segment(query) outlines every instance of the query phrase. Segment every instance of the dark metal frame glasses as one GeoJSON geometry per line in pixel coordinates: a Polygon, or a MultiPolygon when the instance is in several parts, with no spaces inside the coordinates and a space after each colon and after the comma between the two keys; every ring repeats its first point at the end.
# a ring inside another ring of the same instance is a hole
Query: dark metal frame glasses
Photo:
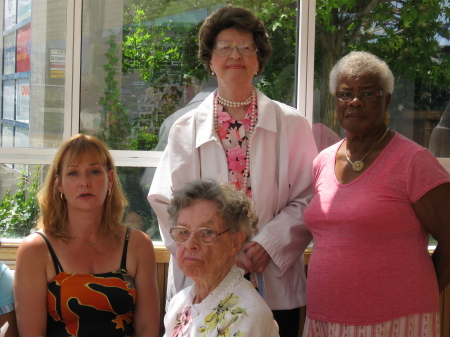
{"type": "Polygon", "coordinates": [[[338,90],[340,91],[335,91],[334,94],[339,100],[346,102],[352,101],[356,97],[365,102],[372,102],[378,100],[378,98],[386,94],[387,94],[387,92],[382,90],[377,91],[369,90],[365,90],[360,92],[356,94],[354,92],[345,90],[338,90]]]}
{"type": "MultiPolygon", "coordinates": [[[[213,228],[202,227],[197,229],[193,232],[200,243],[204,245],[212,245],[218,240],[219,236],[231,230],[231,227],[219,233],[213,228]]],[[[176,243],[181,244],[187,242],[191,235],[192,231],[185,227],[181,226],[176,226],[171,228],[170,229],[170,234],[172,238],[176,243]]]]}

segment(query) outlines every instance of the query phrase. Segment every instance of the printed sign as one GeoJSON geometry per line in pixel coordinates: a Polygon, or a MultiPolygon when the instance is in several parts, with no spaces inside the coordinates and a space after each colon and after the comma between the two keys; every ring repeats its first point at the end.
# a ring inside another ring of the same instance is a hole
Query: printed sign
{"type": "Polygon", "coordinates": [[[22,22],[31,17],[31,0],[22,0],[18,1],[18,15],[17,22],[18,24],[22,22]]]}
{"type": "Polygon", "coordinates": [[[50,49],[50,77],[53,78],[64,78],[65,76],[66,54],[66,53],[65,49],[50,49]]]}
{"type": "Polygon", "coordinates": [[[16,72],[23,72],[30,71],[30,67],[31,45],[31,36],[30,32],[31,28],[31,24],[28,24],[23,27],[17,30],[17,44],[16,42],[17,49],[16,68],[16,72]]]}
{"type": "Polygon", "coordinates": [[[17,21],[17,14],[16,12],[17,8],[16,4],[16,0],[4,0],[4,30],[6,31],[13,28],[15,25],[17,21]]]}
{"type": "Polygon", "coordinates": [[[30,103],[29,105],[30,99],[30,79],[29,78],[25,79],[21,79],[17,80],[17,88],[16,95],[17,99],[16,114],[16,120],[22,122],[29,123],[30,103]]]}

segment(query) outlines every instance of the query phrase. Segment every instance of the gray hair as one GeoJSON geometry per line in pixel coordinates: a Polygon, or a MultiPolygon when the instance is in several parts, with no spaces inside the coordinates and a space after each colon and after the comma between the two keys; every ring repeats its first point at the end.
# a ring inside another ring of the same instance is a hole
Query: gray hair
{"type": "Polygon", "coordinates": [[[343,75],[362,76],[360,75],[374,74],[378,76],[381,81],[381,85],[386,92],[392,94],[394,89],[394,76],[387,63],[371,53],[362,51],[353,51],[339,60],[332,69],[330,73],[329,84],[329,89],[332,94],[337,90],[339,77],[343,75]]]}
{"type": "Polygon", "coordinates": [[[218,212],[221,218],[225,220],[226,225],[231,228],[233,232],[244,231],[247,235],[245,242],[250,241],[253,236],[257,233],[257,228],[258,218],[253,208],[252,203],[245,193],[236,189],[233,185],[227,182],[218,182],[214,180],[199,179],[188,183],[180,189],[173,191],[171,201],[167,208],[169,215],[169,224],[171,227],[176,226],[179,214],[181,210],[189,206],[196,200],[201,200],[212,201],[216,203],[218,212]]]}

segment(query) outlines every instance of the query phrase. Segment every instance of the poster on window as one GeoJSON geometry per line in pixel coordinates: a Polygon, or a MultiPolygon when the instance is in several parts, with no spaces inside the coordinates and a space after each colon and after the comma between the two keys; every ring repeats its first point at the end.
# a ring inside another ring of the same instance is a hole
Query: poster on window
{"type": "Polygon", "coordinates": [[[21,79],[17,80],[16,89],[17,87],[16,95],[17,99],[16,110],[16,120],[22,122],[29,123],[29,118],[30,104],[29,106],[30,98],[30,79],[21,79]]]}
{"type": "Polygon", "coordinates": [[[31,36],[30,32],[31,24],[28,24],[23,27],[17,30],[17,38],[16,49],[17,53],[16,62],[16,72],[23,72],[30,71],[30,67],[31,45],[31,36]]]}
{"type": "Polygon", "coordinates": [[[3,42],[3,54],[4,64],[3,73],[4,75],[11,74],[15,73],[15,69],[16,47],[16,40],[15,33],[12,33],[5,36],[4,35],[3,42]]]}
{"type": "Polygon", "coordinates": [[[15,104],[15,80],[9,80],[3,82],[3,103],[2,101],[3,112],[2,119],[5,119],[14,120],[15,104]]]}
{"type": "Polygon", "coordinates": [[[17,7],[16,6],[16,1],[18,0],[4,0],[4,30],[6,31],[12,29],[15,25],[17,21],[17,15],[16,11],[17,7]]]}
{"type": "Polygon", "coordinates": [[[24,21],[30,18],[31,16],[31,0],[21,0],[19,1],[18,2],[18,12],[17,23],[19,24],[24,21]]]}
{"type": "Polygon", "coordinates": [[[66,53],[65,49],[50,49],[50,77],[53,78],[65,78],[66,53]]]}

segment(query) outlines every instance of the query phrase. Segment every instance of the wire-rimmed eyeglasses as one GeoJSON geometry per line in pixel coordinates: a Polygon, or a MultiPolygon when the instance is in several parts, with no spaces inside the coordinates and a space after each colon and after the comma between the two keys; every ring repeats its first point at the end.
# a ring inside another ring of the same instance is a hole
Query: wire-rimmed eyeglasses
{"type": "Polygon", "coordinates": [[[375,101],[380,97],[386,94],[387,94],[387,92],[382,90],[376,91],[368,90],[362,91],[356,94],[354,92],[345,90],[338,90],[340,91],[335,91],[334,94],[339,100],[346,102],[351,101],[356,97],[365,102],[370,102],[375,101]]]}
{"type": "Polygon", "coordinates": [[[218,40],[213,50],[217,55],[222,56],[227,56],[231,55],[235,47],[236,47],[241,55],[246,56],[250,56],[255,54],[259,51],[258,50],[255,43],[253,41],[249,41],[240,43],[236,43],[234,44],[230,42],[226,41],[218,40]]]}
{"type": "MultiPolygon", "coordinates": [[[[218,240],[219,236],[231,230],[231,227],[219,233],[213,228],[202,227],[197,229],[193,232],[200,243],[204,245],[212,245],[218,240]]],[[[170,228],[170,234],[174,241],[180,244],[184,243],[188,240],[192,233],[188,228],[181,226],[177,226],[170,228]]]]}

